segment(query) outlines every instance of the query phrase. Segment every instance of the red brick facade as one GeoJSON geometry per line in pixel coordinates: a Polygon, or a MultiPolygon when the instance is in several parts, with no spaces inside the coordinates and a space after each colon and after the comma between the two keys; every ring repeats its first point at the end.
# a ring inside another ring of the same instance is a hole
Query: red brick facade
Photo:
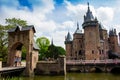
{"type": "Polygon", "coordinates": [[[108,34],[106,29],[98,22],[97,18],[94,18],[91,11],[90,12],[89,3],[88,5],[88,9],[86,15],[84,17],[84,21],[82,25],[84,30],[84,33],[82,33],[79,29],[79,25],[77,22],[77,28],[74,34],[73,35],[73,40],[71,39],[70,32],[67,36],[65,40],[66,52],[66,59],[74,59],[76,60],[81,59],[92,60],[107,59],[108,57],[108,50],[112,50],[114,52],[119,52],[118,39],[116,34],[116,30],[114,29],[115,30],[111,30],[110,29],[109,34],[108,34]]]}

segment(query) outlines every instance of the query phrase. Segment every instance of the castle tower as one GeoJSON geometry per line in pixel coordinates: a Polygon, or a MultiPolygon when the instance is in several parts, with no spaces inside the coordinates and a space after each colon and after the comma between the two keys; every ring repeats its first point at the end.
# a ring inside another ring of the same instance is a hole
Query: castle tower
{"type": "Polygon", "coordinates": [[[114,52],[118,52],[118,40],[116,32],[116,29],[113,29],[109,31],[109,49],[113,51],[114,52]]]}
{"type": "Polygon", "coordinates": [[[72,39],[70,34],[69,31],[66,38],[65,36],[65,42],[66,54],[66,58],[67,60],[72,58],[72,39]]]}
{"type": "Polygon", "coordinates": [[[107,59],[108,58],[108,54],[107,53],[109,49],[108,40],[108,36],[107,31],[101,23],[99,23],[99,27],[100,37],[100,50],[99,48],[100,59],[107,59]]]}
{"type": "Polygon", "coordinates": [[[120,42],[120,32],[118,33],[119,37],[119,44],[120,42]]]}
{"type": "Polygon", "coordinates": [[[80,59],[84,59],[84,40],[83,42],[84,38],[83,40],[84,36],[82,32],[79,28],[79,24],[77,22],[77,28],[74,34],[73,35],[73,52],[74,56],[73,54],[74,59],[78,59],[76,60],[80,59]]]}
{"type": "Polygon", "coordinates": [[[85,59],[88,60],[92,60],[99,59],[100,58],[99,54],[100,42],[99,29],[99,25],[97,19],[93,17],[92,11],[91,13],[89,6],[89,2],[88,4],[88,9],[86,15],[84,17],[84,21],[82,25],[84,30],[85,35],[84,33],[85,43],[85,59]]]}

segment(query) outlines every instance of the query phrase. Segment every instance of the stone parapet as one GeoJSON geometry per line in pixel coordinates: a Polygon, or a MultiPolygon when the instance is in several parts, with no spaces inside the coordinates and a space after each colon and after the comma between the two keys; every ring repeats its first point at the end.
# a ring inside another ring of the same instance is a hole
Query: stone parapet
{"type": "Polygon", "coordinates": [[[51,61],[40,61],[38,62],[35,70],[35,74],[38,75],[66,75],[66,61],[65,57],[61,57],[61,55],[57,60],[51,61]]]}

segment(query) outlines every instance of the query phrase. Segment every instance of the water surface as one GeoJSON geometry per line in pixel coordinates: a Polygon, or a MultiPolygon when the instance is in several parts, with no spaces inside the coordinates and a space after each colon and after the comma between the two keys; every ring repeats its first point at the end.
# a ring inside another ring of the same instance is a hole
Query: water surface
{"type": "Polygon", "coordinates": [[[106,73],[67,73],[67,75],[65,76],[36,76],[32,78],[26,77],[16,77],[9,79],[5,79],[8,80],[120,80],[120,74],[116,74],[106,73]]]}

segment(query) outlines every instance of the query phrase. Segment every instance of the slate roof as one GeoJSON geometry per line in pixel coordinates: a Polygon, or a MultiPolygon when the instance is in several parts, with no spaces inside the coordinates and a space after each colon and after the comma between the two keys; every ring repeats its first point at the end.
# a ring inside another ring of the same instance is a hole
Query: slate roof
{"type": "Polygon", "coordinates": [[[116,29],[113,29],[109,31],[109,36],[113,36],[118,35],[116,33],[116,29]]]}
{"type": "Polygon", "coordinates": [[[101,29],[106,30],[104,26],[100,23],[99,24],[99,29],[101,29]]]}
{"type": "Polygon", "coordinates": [[[89,4],[88,2],[88,9],[86,15],[84,17],[84,22],[93,21],[95,20],[93,15],[91,11],[90,12],[89,4]]]}
{"type": "Polygon", "coordinates": [[[8,34],[10,32],[14,32],[18,29],[21,31],[26,31],[32,29],[34,30],[34,34],[36,32],[34,26],[32,25],[25,27],[24,27],[17,25],[16,27],[9,30],[8,29],[8,34]]]}
{"type": "Polygon", "coordinates": [[[72,41],[72,39],[70,33],[68,32],[66,39],[66,41],[72,41]]]}
{"type": "Polygon", "coordinates": [[[80,34],[83,32],[79,29],[79,24],[77,22],[77,28],[75,32],[75,33],[80,34]]]}

